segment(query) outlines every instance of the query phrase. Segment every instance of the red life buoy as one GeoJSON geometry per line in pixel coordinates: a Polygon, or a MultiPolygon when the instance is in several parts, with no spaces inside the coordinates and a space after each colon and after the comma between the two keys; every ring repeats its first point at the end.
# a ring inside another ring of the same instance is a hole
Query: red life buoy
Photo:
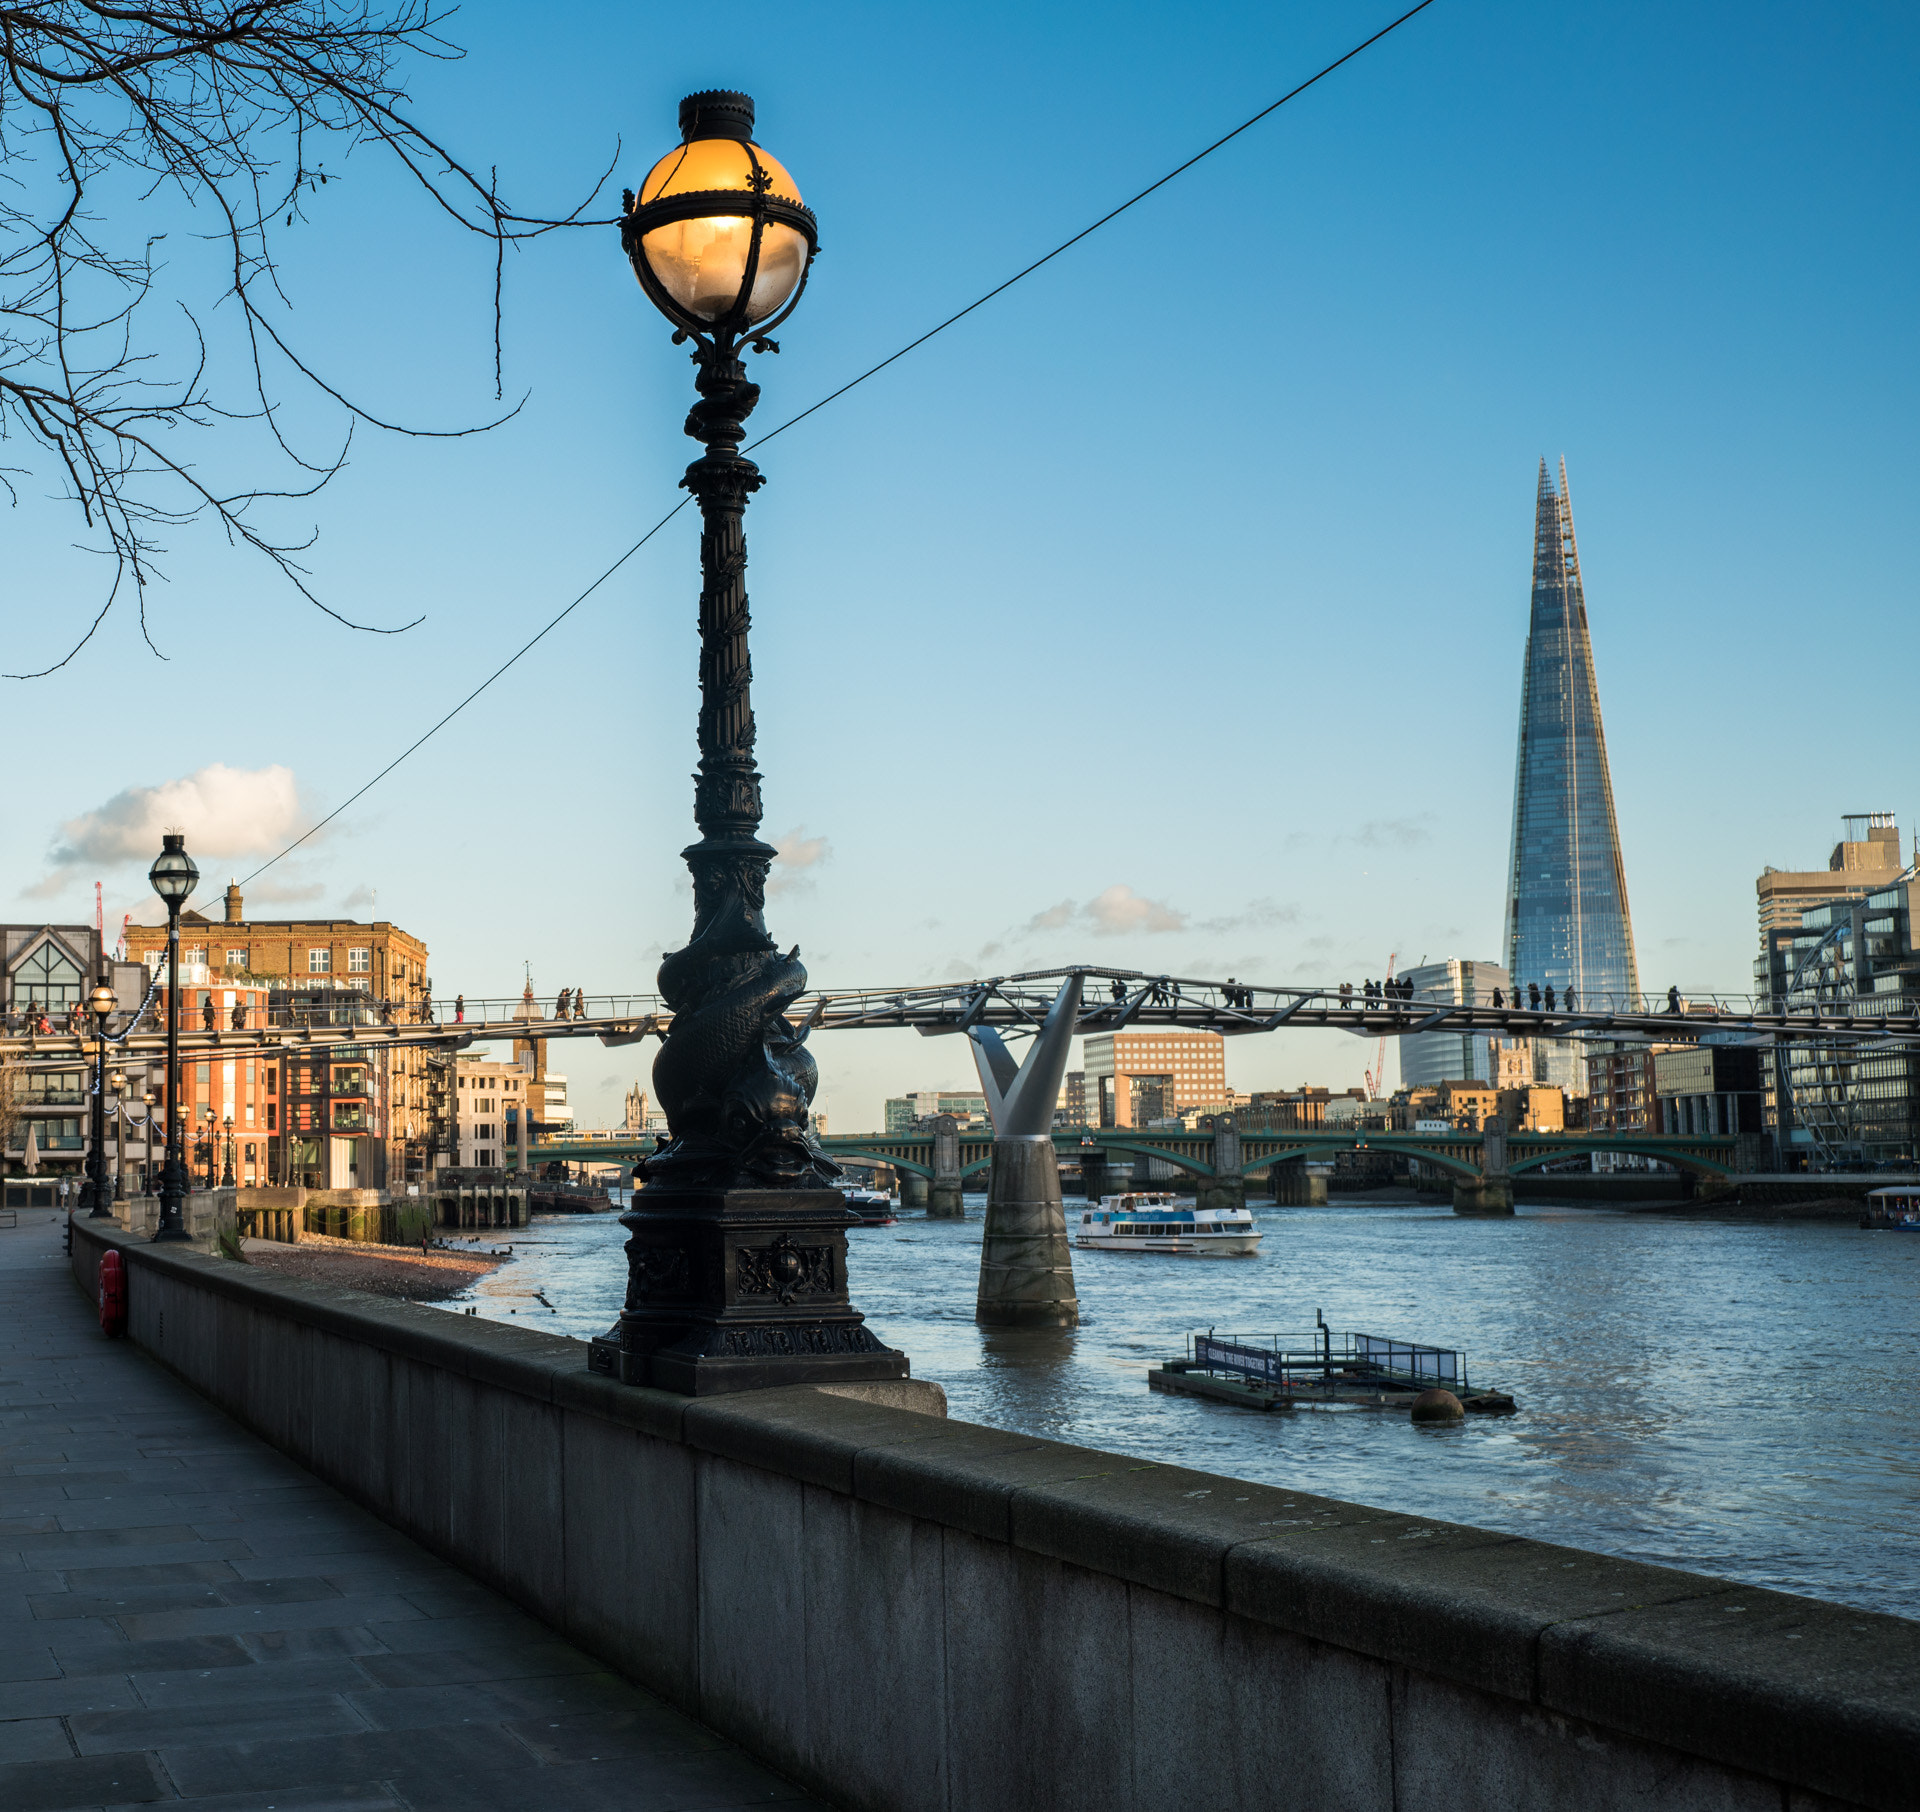
{"type": "Polygon", "coordinates": [[[119,1337],[125,1334],[127,1319],[126,1273],[122,1256],[117,1250],[110,1249],[102,1255],[99,1267],[99,1319],[104,1332],[110,1337],[119,1337]]]}

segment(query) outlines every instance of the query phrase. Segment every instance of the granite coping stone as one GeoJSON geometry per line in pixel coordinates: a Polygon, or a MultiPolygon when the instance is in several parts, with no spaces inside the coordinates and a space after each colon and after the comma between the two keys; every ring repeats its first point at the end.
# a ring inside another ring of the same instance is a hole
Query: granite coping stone
{"type": "Polygon", "coordinates": [[[1920,1623],[1756,1587],[1702,1581],[1718,1589],[1688,1599],[1644,1605],[1609,1616],[1561,1622],[1542,1634],[1538,1702],[1556,1711],[1872,1806],[1905,1809],[1920,1803],[1920,1623]]]}
{"type": "Polygon", "coordinates": [[[839,1396],[813,1386],[803,1385],[690,1400],[684,1419],[684,1442],[697,1450],[775,1471],[847,1495],[853,1495],[855,1458],[868,1448],[915,1441],[947,1424],[916,1410],[839,1396]]]}

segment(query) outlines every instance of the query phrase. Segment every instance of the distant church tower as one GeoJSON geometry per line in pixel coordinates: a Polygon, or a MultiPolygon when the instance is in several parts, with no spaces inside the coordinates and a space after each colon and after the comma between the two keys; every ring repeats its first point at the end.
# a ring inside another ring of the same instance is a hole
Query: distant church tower
{"type": "MultiPolygon", "coordinates": [[[[1519,998],[1531,983],[1553,987],[1558,1000],[1572,984],[1583,1007],[1639,992],[1634,943],[1564,459],[1557,491],[1543,457],[1540,465],[1530,622],[1524,666],[1504,946],[1506,964],[1519,998]]],[[[1554,1040],[1536,1045],[1536,1079],[1586,1093],[1581,1044],[1554,1040]]]]}

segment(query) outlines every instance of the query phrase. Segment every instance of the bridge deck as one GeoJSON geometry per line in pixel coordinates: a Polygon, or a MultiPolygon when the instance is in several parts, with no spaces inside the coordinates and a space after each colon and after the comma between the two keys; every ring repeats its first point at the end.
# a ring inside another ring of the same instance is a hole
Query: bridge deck
{"type": "MultiPolygon", "coordinates": [[[[1678,1014],[1641,998],[1584,1002],[1578,1012],[1404,1000],[1341,999],[1337,990],[1171,981],[1122,971],[1088,971],[1087,980],[1120,989],[1119,998],[1085,1001],[1076,1022],[1077,1035],[1132,1028],[1178,1027],[1243,1037],[1285,1029],[1334,1030],[1369,1039],[1442,1030],[1530,1038],[1692,1042],[1709,1035],[1777,1039],[1920,1041],[1920,1013],[1785,1011],[1783,1002],[1742,995],[1690,1000],[1678,1014]]],[[[181,1027],[182,1055],[239,1055],[353,1044],[384,1048],[421,1046],[451,1049],[518,1038],[596,1038],[611,1046],[666,1035],[673,1017],[656,995],[590,997],[590,1012],[581,1018],[528,1016],[521,1002],[475,1002],[474,1017],[457,1020],[445,1011],[431,1023],[311,1024],[297,1013],[242,1030],[181,1027]]],[[[1016,1032],[1036,1027],[1063,972],[916,989],[818,991],[800,998],[790,1017],[821,1031],[909,1029],[928,1035],[957,1034],[975,1025],[1016,1032]]],[[[86,1035],[20,1033],[0,1035],[0,1059],[70,1065],[94,1047],[86,1035]]],[[[114,1041],[115,1060],[159,1057],[166,1043],[161,1031],[141,1030],[114,1041]]]]}

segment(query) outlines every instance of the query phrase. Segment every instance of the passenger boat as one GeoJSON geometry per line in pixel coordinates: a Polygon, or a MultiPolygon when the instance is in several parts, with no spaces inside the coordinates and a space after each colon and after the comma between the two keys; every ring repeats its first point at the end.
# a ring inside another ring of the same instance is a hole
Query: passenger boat
{"type": "Polygon", "coordinates": [[[1085,1249],[1195,1256],[1255,1256],[1261,1236],[1248,1209],[1204,1209],[1178,1204],[1172,1194],[1128,1193],[1103,1197],[1083,1211],[1073,1244],[1085,1249]]]}
{"type": "Polygon", "coordinates": [[[849,1187],[841,1190],[848,1209],[857,1219],[857,1224],[863,1226],[883,1226],[895,1224],[894,1202],[891,1196],[883,1191],[865,1188],[849,1187]]]}
{"type": "Polygon", "coordinates": [[[1881,1188],[1868,1193],[1867,1212],[1861,1224],[1869,1229],[1920,1232],[1920,1187],[1908,1186],[1881,1188]]]}

